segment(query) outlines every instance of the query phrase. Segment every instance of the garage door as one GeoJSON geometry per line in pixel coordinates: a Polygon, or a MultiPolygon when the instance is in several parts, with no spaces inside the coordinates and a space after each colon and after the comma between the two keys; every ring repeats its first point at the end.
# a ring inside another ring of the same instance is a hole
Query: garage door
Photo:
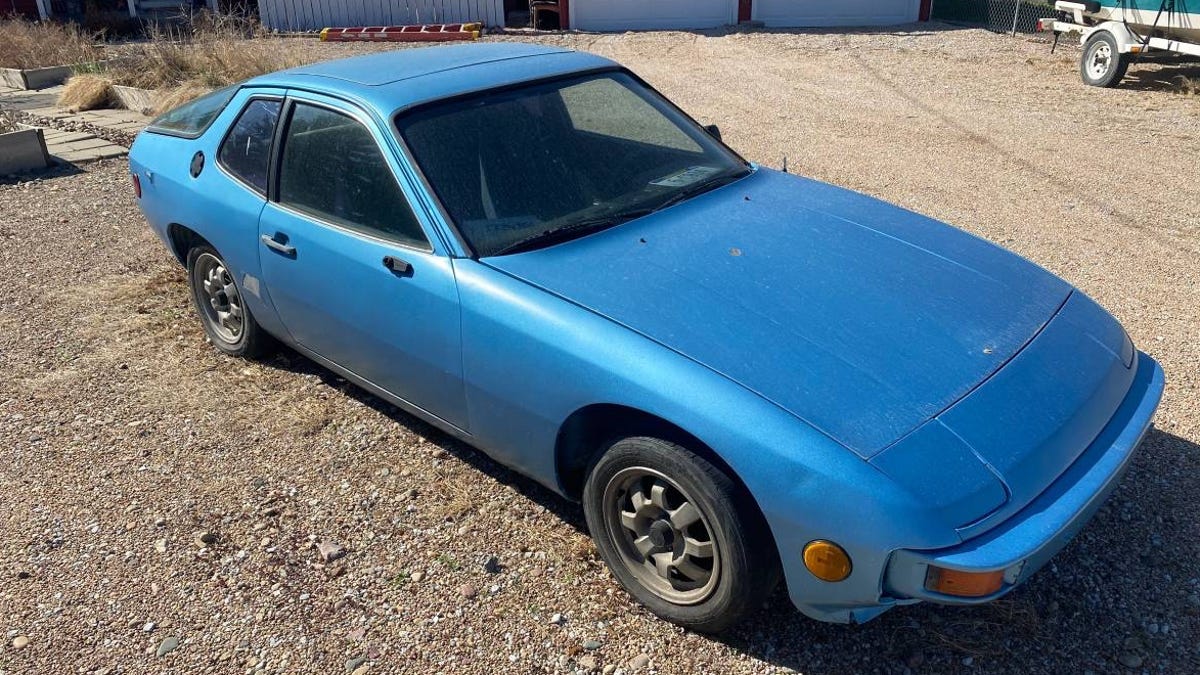
{"type": "Polygon", "coordinates": [[[705,28],[736,24],[737,14],[737,0],[572,0],[570,6],[572,27],[583,30],[606,31],[705,28]]]}
{"type": "Polygon", "coordinates": [[[890,25],[917,21],[921,0],[838,0],[833,2],[826,0],[753,0],[752,15],[754,19],[762,21],[768,26],[788,27],[818,26],[890,25]]]}

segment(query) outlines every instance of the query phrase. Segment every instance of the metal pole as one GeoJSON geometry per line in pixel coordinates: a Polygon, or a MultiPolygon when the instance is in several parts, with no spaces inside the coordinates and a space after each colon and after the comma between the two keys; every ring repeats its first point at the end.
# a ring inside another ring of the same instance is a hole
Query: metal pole
{"type": "Polygon", "coordinates": [[[1016,36],[1015,35],[1017,31],[1018,21],[1020,14],[1022,4],[1022,0],[1017,0],[1012,26],[1012,36],[1016,36]]]}

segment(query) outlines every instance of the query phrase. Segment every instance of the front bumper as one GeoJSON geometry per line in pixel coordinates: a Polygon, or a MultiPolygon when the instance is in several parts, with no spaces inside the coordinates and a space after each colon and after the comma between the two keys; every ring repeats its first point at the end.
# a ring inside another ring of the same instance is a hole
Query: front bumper
{"type": "Polygon", "coordinates": [[[1148,430],[1164,389],[1164,376],[1160,366],[1149,355],[1138,353],[1135,378],[1129,391],[1113,417],[1084,453],[1043,493],[1005,522],[979,536],[954,547],[930,551],[898,550],[892,554],[884,574],[882,603],[891,604],[921,600],[947,604],[977,604],[994,600],[1029,578],[1070,541],[1087,523],[1116,487],[1127,470],[1136,448],[1148,430]],[[937,593],[924,588],[929,565],[947,569],[971,572],[1005,571],[1004,585],[996,592],[988,596],[967,598],[937,593]]]}

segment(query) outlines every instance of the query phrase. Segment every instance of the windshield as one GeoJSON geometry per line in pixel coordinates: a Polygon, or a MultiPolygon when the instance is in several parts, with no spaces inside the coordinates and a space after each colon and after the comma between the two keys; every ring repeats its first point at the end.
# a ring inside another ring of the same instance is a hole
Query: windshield
{"type": "Polygon", "coordinates": [[[750,171],[745,163],[670,104],[626,73],[605,72],[435,103],[397,116],[397,128],[436,194],[461,233],[480,257],[513,253],[551,245],[625,222],[739,178],[750,171]]]}

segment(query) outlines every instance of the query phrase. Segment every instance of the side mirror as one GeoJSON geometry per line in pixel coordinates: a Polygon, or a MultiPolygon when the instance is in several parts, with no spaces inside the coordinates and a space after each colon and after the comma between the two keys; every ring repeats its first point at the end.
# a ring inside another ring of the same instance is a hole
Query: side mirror
{"type": "Polygon", "coordinates": [[[714,124],[704,126],[705,131],[706,131],[713,137],[719,141],[722,140],[721,132],[718,126],[714,124]]]}

